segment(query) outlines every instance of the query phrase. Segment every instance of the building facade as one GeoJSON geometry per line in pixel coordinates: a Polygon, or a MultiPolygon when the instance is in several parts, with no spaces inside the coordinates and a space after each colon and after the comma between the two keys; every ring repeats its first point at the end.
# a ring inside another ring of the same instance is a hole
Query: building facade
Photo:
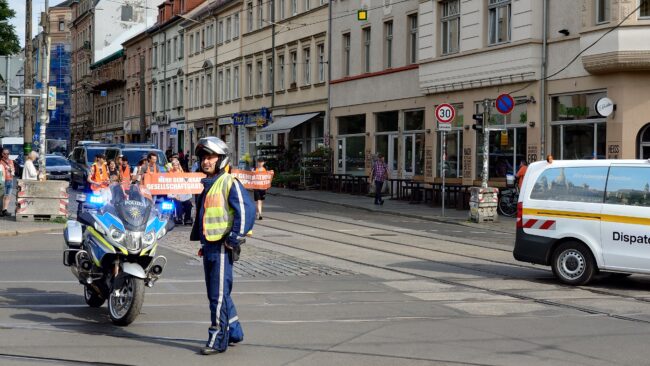
{"type": "Polygon", "coordinates": [[[91,88],[90,84],[91,78],[90,66],[93,62],[93,37],[92,37],[94,18],[93,8],[97,0],[76,0],[71,3],[72,23],[70,27],[72,42],[71,58],[72,72],[72,79],[70,96],[72,101],[71,106],[71,143],[74,145],[78,141],[92,139],[93,129],[91,110],[91,88]]]}
{"type": "Polygon", "coordinates": [[[151,122],[152,83],[151,74],[151,64],[152,40],[146,31],[139,34],[123,43],[124,53],[124,76],[126,80],[124,100],[125,100],[123,130],[124,128],[125,142],[145,142],[150,134],[151,122]]]}
{"type": "Polygon", "coordinates": [[[368,9],[368,16],[366,21],[358,21],[356,10],[366,6],[357,2],[332,2],[332,13],[341,14],[332,25],[332,61],[330,139],[334,152],[334,172],[361,175],[369,174],[374,158],[380,153],[384,156],[389,167],[390,176],[396,178],[423,178],[427,172],[431,176],[430,160],[424,158],[432,154],[433,137],[430,128],[425,128],[425,117],[426,101],[420,90],[418,80],[418,0],[413,0],[368,9]]]}
{"type": "MultiPolygon", "coordinates": [[[[538,161],[550,153],[557,159],[645,158],[650,156],[650,133],[646,135],[649,119],[640,112],[650,107],[650,100],[643,97],[642,85],[648,82],[650,67],[647,56],[650,46],[641,39],[650,35],[650,5],[632,1],[588,1],[580,2],[520,0],[459,1],[459,0],[420,3],[420,62],[419,75],[420,89],[426,97],[425,124],[427,129],[437,130],[432,108],[441,103],[452,103],[459,112],[451,133],[447,133],[447,176],[457,177],[464,184],[476,184],[481,177],[483,161],[483,133],[471,128],[472,119],[466,116],[483,112],[482,101],[488,99],[492,106],[489,121],[489,181],[495,185],[502,185],[506,174],[516,172],[522,161],[538,161]],[[516,101],[512,114],[502,115],[495,111],[493,101],[502,93],[510,94],[516,101]],[[614,113],[608,115],[598,111],[595,106],[598,101],[607,103],[606,96],[616,105],[614,113]],[[627,17],[622,26],[616,25],[627,17]],[[549,19],[545,27],[543,18],[549,19]],[[548,13],[544,16],[546,2],[548,13]]],[[[440,176],[440,132],[432,145],[438,153],[432,165],[436,167],[427,180],[440,176]]]]}
{"type": "Polygon", "coordinates": [[[120,50],[115,53],[91,65],[92,79],[90,83],[92,96],[93,130],[92,139],[107,143],[123,143],[126,139],[124,128],[125,87],[126,83],[124,76],[124,51],[120,50]]]}

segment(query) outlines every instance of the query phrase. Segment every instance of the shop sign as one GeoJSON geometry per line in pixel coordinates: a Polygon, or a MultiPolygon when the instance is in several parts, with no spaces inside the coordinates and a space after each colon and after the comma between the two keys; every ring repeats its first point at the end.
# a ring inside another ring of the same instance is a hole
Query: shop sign
{"type": "Polygon", "coordinates": [[[607,117],[612,114],[614,110],[614,106],[615,106],[612,100],[606,97],[605,97],[598,99],[598,100],[595,105],[595,108],[598,114],[603,117],[607,117]]]}
{"type": "Polygon", "coordinates": [[[500,145],[503,146],[507,146],[508,144],[508,130],[502,130],[500,134],[500,145]]]}
{"type": "Polygon", "coordinates": [[[232,115],[233,124],[237,126],[243,126],[254,125],[258,127],[266,127],[270,123],[272,123],[272,118],[271,111],[267,108],[262,108],[259,112],[255,113],[236,113],[232,115]]]}

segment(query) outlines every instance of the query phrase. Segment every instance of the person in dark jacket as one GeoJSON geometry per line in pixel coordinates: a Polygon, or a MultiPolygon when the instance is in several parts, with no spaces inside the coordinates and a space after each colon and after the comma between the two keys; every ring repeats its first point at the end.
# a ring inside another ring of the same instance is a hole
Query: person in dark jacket
{"type": "Polygon", "coordinates": [[[253,229],[255,217],[255,206],[241,183],[225,171],[230,159],[229,147],[221,140],[215,137],[207,137],[199,140],[196,149],[196,155],[199,159],[201,171],[208,176],[202,180],[204,191],[196,197],[196,215],[190,239],[202,243],[198,254],[203,257],[204,272],[211,315],[211,322],[205,347],[200,350],[203,355],[208,355],[225,352],[229,344],[243,341],[243,333],[234,304],[230,296],[233,283],[233,262],[238,258],[240,250],[240,239],[253,229]]]}

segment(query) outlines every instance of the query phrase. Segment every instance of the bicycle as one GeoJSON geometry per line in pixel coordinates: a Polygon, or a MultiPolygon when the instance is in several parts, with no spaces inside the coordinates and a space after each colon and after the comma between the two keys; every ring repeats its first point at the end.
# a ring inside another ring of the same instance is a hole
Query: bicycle
{"type": "Polygon", "coordinates": [[[517,206],[519,194],[520,193],[518,185],[516,181],[514,187],[505,189],[500,192],[498,203],[498,210],[499,214],[508,217],[515,217],[517,213],[517,206]]]}

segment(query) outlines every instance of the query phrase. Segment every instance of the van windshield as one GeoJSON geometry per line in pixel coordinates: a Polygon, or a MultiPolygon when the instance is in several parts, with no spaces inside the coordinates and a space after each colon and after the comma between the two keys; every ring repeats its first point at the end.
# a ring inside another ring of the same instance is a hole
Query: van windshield
{"type": "Polygon", "coordinates": [[[87,148],[87,154],[86,152],[87,157],[86,158],[88,163],[94,162],[96,155],[97,155],[104,152],[106,150],[103,148],[87,148]]]}
{"type": "MultiPolygon", "coordinates": [[[[142,158],[142,157],[147,155],[152,150],[144,149],[127,149],[122,150],[122,154],[128,159],[129,165],[136,166],[142,158]]],[[[163,152],[154,150],[158,157],[158,165],[163,166],[167,164],[167,160],[163,152]]]]}

